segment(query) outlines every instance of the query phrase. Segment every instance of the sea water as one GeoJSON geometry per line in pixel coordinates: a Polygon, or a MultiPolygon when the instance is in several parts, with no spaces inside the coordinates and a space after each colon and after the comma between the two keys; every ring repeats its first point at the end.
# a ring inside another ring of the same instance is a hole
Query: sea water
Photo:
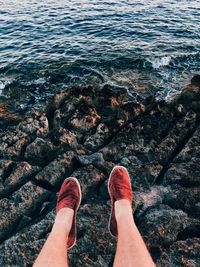
{"type": "Polygon", "coordinates": [[[200,69],[200,1],[186,0],[128,0],[124,1],[116,0],[70,0],[0,0],[0,101],[7,104],[9,108],[17,112],[25,112],[32,108],[39,108],[56,92],[64,88],[69,88],[74,85],[88,85],[101,86],[108,83],[114,87],[126,87],[131,96],[138,94],[143,97],[153,95],[159,98],[166,99],[180,90],[182,86],[188,83],[193,74],[198,73],[200,69]]]}

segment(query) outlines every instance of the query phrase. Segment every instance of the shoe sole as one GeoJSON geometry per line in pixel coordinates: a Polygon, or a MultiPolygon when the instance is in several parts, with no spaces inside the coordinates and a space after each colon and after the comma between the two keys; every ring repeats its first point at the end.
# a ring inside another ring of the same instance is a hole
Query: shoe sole
{"type": "MultiPolygon", "coordinates": [[[[74,210],[74,215],[75,217],[74,216],[75,225],[76,227],[76,220],[77,212],[80,206],[82,200],[82,196],[81,187],[79,182],[77,178],[73,177],[69,177],[64,180],[74,180],[76,183],[78,187],[80,198],[77,208],[74,210]]],[[[75,227],[75,241],[71,246],[67,248],[69,250],[73,248],[76,244],[76,240],[77,242],[76,238],[77,232],[75,227]]]]}
{"type": "Polygon", "coordinates": [[[112,214],[112,208],[114,204],[113,199],[111,195],[111,193],[109,187],[110,182],[111,178],[112,175],[115,169],[120,168],[124,169],[127,173],[129,178],[129,181],[132,188],[131,181],[128,171],[124,166],[117,165],[114,167],[113,168],[109,176],[108,183],[108,190],[110,197],[112,206],[111,209],[110,217],[109,218],[108,229],[111,235],[112,236],[116,238],[118,237],[114,235],[113,235],[110,230],[110,226],[111,224],[110,225],[112,214]]]}

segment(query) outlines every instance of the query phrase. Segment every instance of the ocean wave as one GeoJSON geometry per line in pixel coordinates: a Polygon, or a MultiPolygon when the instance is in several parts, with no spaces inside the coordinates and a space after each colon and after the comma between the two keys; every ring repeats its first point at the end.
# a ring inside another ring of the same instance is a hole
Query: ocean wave
{"type": "Polygon", "coordinates": [[[165,56],[163,57],[150,59],[146,59],[153,65],[151,66],[155,69],[159,69],[161,67],[168,66],[170,63],[172,58],[170,57],[172,56],[165,56]]]}

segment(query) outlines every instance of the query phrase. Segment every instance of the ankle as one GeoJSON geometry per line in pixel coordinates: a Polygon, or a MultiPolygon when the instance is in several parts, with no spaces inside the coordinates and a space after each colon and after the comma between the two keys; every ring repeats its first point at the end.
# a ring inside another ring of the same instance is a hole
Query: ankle
{"type": "Polygon", "coordinates": [[[132,209],[130,201],[126,199],[120,199],[122,200],[115,201],[114,206],[115,204],[115,217],[117,222],[123,220],[127,220],[125,219],[131,218],[132,220],[133,216],[132,213],[132,209]]]}
{"type": "Polygon", "coordinates": [[[53,228],[52,230],[56,229],[58,228],[63,230],[67,232],[68,233],[70,232],[72,224],[74,212],[74,210],[69,208],[63,208],[59,210],[56,216],[53,228]]]}

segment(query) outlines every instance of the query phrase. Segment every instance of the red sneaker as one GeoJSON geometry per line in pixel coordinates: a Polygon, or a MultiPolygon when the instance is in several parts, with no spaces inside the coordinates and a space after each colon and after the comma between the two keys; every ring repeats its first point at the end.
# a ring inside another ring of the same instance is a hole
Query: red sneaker
{"type": "Polygon", "coordinates": [[[70,208],[74,210],[74,214],[73,219],[72,226],[68,237],[67,248],[70,249],[76,244],[76,219],[77,211],[80,205],[82,197],[80,185],[77,179],[73,177],[66,178],[62,185],[58,195],[56,210],[56,215],[60,209],[65,208],[70,208]]]}
{"type": "Polygon", "coordinates": [[[117,224],[115,216],[115,212],[114,205],[115,201],[122,199],[126,199],[130,201],[130,202],[132,206],[132,190],[130,177],[128,172],[126,168],[122,166],[115,166],[111,172],[108,182],[108,191],[111,199],[112,207],[109,221],[108,228],[112,236],[117,237],[118,233],[117,228],[117,224]]]}

